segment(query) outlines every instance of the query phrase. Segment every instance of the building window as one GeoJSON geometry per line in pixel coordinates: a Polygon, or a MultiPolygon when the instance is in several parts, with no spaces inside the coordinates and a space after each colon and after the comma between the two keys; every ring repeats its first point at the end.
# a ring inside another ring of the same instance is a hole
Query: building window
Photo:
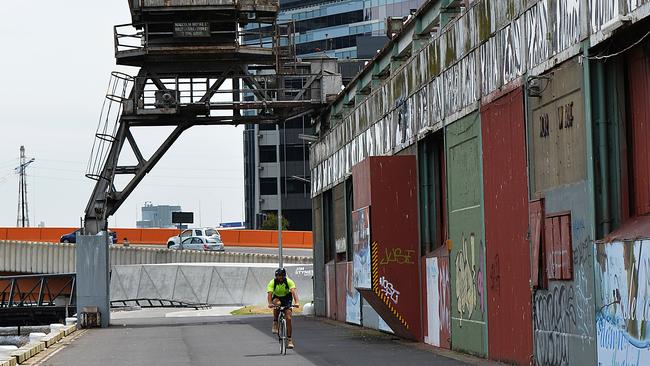
{"type": "Polygon", "coordinates": [[[260,178],[260,195],[277,195],[277,178],[260,178]]]}
{"type": "Polygon", "coordinates": [[[308,151],[306,147],[302,145],[285,145],[281,152],[281,161],[304,161],[308,160],[308,151]]]}
{"type": "Polygon", "coordinates": [[[277,161],[276,148],[277,147],[273,145],[271,146],[260,145],[262,146],[259,146],[259,158],[260,163],[270,163],[275,162],[277,161]]]}

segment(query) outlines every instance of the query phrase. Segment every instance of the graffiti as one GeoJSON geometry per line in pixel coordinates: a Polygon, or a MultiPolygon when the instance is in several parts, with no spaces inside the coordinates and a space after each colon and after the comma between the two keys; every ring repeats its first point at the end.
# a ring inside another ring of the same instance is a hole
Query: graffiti
{"type": "Polygon", "coordinates": [[[409,134],[409,118],[410,120],[409,111],[409,104],[410,100],[403,97],[398,98],[395,103],[397,112],[397,117],[398,119],[397,124],[399,136],[399,143],[404,144],[406,141],[409,134]]]}
{"type": "Polygon", "coordinates": [[[347,250],[347,241],[345,237],[334,240],[336,241],[335,242],[335,245],[336,253],[345,253],[347,250]]]}
{"type": "Polygon", "coordinates": [[[576,310],[574,304],[574,292],[573,287],[562,285],[554,288],[548,291],[538,291],[535,296],[535,311],[534,315],[535,331],[536,335],[535,340],[536,356],[538,364],[551,366],[556,365],[567,365],[569,362],[569,343],[570,331],[576,326],[576,310]]]}
{"type": "Polygon", "coordinates": [[[648,329],[650,325],[650,241],[644,240],[639,240],[632,242],[620,242],[597,245],[597,269],[600,273],[600,298],[596,303],[598,362],[603,365],[645,365],[650,364],[650,333],[648,329]]]}
{"type": "Polygon", "coordinates": [[[587,274],[591,267],[592,259],[591,250],[591,241],[588,236],[585,240],[575,245],[573,250],[574,272],[576,304],[577,327],[583,339],[591,338],[589,335],[594,333],[591,329],[591,325],[593,321],[593,313],[589,310],[594,308],[588,304],[592,304],[593,296],[590,292],[589,284],[591,281],[587,274]]]}
{"type": "Polygon", "coordinates": [[[450,275],[448,258],[438,260],[438,270],[439,308],[440,330],[443,343],[448,348],[450,347],[449,340],[451,333],[451,327],[450,290],[450,275]]]}
{"type": "Polygon", "coordinates": [[[346,266],[347,283],[346,284],[346,322],[361,325],[361,297],[359,292],[354,288],[353,283],[353,278],[354,272],[352,263],[348,262],[346,266]]]}
{"type": "Polygon", "coordinates": [[[450,322],[449,295],[449,273],[448,258],[440,258],[434,257],[426,259],[427,310],[428,328],[428,336],[424,338],[426,343],[439,347],[449,348],[450,322]]]}
{"type": "Polygon", "coordinates": [[[313,268],[298,267],[297,267],[295,271],[295,275],[297,276],[301,275],[307,277],[312,277],[313,275],[313,268]]]}
{"type": "Polygon", "coordinates": [[[498,294],[500,291],[500,272],[499,255],[497,254],[494,259],[490,267],[490,272],[489,276],[490,280],[489,282],[490,286],[490,289],[495,291],[498,294]]]}
{"type": "Polygon", "coordinates": [[[549,117],[547,113],[542,113],[539,118],[540,122],[540,136],[541,138],[545,138],[549,136],[550,135],[549,128],[549,117]]]}
{"type": "Polygon", "coordinates": [[[650,256],[643,251],[646,242],[638,241],[634,243],[614,243],[598,247],[598,260],[602,278],[601,285],[602,297],[597,315],[597,330],[598,356],[600,363],[615,365],[637,365],[650,363],[650,337],[646,331],[648,324],[650,307],[648,295],[648,276],[650,269],[650,256]]]}
{"type": "Polygon", "coordinates": [[[369,289],[371,286],[371,269],[370,246],[369,213],[369,206],[352,212],[353,236],[353,286],[357,288],[364,288],[369,289]]]}
{"type": "Polygon", "coordinates": [[[399,300],[399,296],[400,292],[394,288],[394,285],[383,277],[382,275],[379,280],[379,285],[381,286],[381,290],[393,303],[397,304],[399,300]]]}
{"type": "Polygon", "coordinates": [[[391,263],[402,264],[414,264],[413,257],[416,251],[412,250],[404,250],[400,248],[394,248],[390,249],[386,248],[384,257],[380,260],[380,265],[386,265],[391,263]]]}
{"type": "Polygon", "coordinates": [[[480,242],[479,265],[475,262],[475,237],[473,233],[469,236],[469,240],[463,236],[462,241],[462,249],[458,252],[455,263],[456,265],[456,287],[457,309],[460,314],[461,324],[463,316],[470,319],[476,307],[483,313],[483,273],[482,264],[484,251],[482,241],[480,242]]]}

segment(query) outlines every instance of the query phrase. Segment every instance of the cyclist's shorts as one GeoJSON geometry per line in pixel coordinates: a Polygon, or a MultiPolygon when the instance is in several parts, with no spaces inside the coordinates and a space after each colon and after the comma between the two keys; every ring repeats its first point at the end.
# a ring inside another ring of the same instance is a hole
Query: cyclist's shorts
{"type": "Polygon", "coordinates": [[[281,297],[275,296],[274,294],[273,299],[280,299],[281,305],[282,306],[291,306],[292,304],[292,295],[290,292],[288,295],[281,297]]]}

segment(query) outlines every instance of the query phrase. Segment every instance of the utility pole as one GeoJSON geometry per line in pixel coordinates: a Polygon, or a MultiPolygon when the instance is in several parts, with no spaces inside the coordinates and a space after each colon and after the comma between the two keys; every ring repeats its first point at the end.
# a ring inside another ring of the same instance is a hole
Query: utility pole
{"type": "Polygon", "coordinates": [[[279,124],[276,124],[277,139],[276,146],[277,176],[277,194],[278,208],[277,212],[278,230],[278,253],[279,267],[283,267],[283,258],[282,235],[282,199],[281,182],[282,176],[281,172],[280,149],[280,133],[279,124]]]}
{"type": "Polygon", "coordinates": [[[32,158],[28,161],[25,155],[25,150],[24,146],[20,146],[20,164],[15,170],[19,177],[18,209],[17,220],[17,227],[30,227],[29,219],[29,215],[27,199],[27,191],[26,168],[36,160],[32,158]]]}

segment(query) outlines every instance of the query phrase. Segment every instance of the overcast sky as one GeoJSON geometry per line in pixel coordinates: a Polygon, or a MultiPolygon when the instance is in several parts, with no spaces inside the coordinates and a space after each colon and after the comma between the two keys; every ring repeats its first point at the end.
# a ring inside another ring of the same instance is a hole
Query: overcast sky
{"type": "MultiPolygon", "coordinates": [[[[0,69],[2,73],[0,97],[0,226],[15,226],[18,200],[18,179],[13,169],[18,165],[19,147],[24,144],[28,156],[37,160],[28,170],[28,200],[32,227],[43,221],[48,226],[78,226],[94,183],[84,176],[111,70],[120,70],[134,75],[138,70],[116,67],[113,51],[113,25],[130,23],[127,1],[94,1],[70,0],[63,2],[40,0],[3,2],[0,12],[0,69]]],[[[214,225],[222,221],[243,221],[243,168],[242,127],[195,127],[185,132],[109,222],[111,227],[134,227],[141,214],[140,208],[146,200],[156,204],[178,204],[186,211],[195,211],[195,225],[214,225]]],[[[169,130],[138,132],[136,138],[144,151],[151,151],[169,130]]]]}

